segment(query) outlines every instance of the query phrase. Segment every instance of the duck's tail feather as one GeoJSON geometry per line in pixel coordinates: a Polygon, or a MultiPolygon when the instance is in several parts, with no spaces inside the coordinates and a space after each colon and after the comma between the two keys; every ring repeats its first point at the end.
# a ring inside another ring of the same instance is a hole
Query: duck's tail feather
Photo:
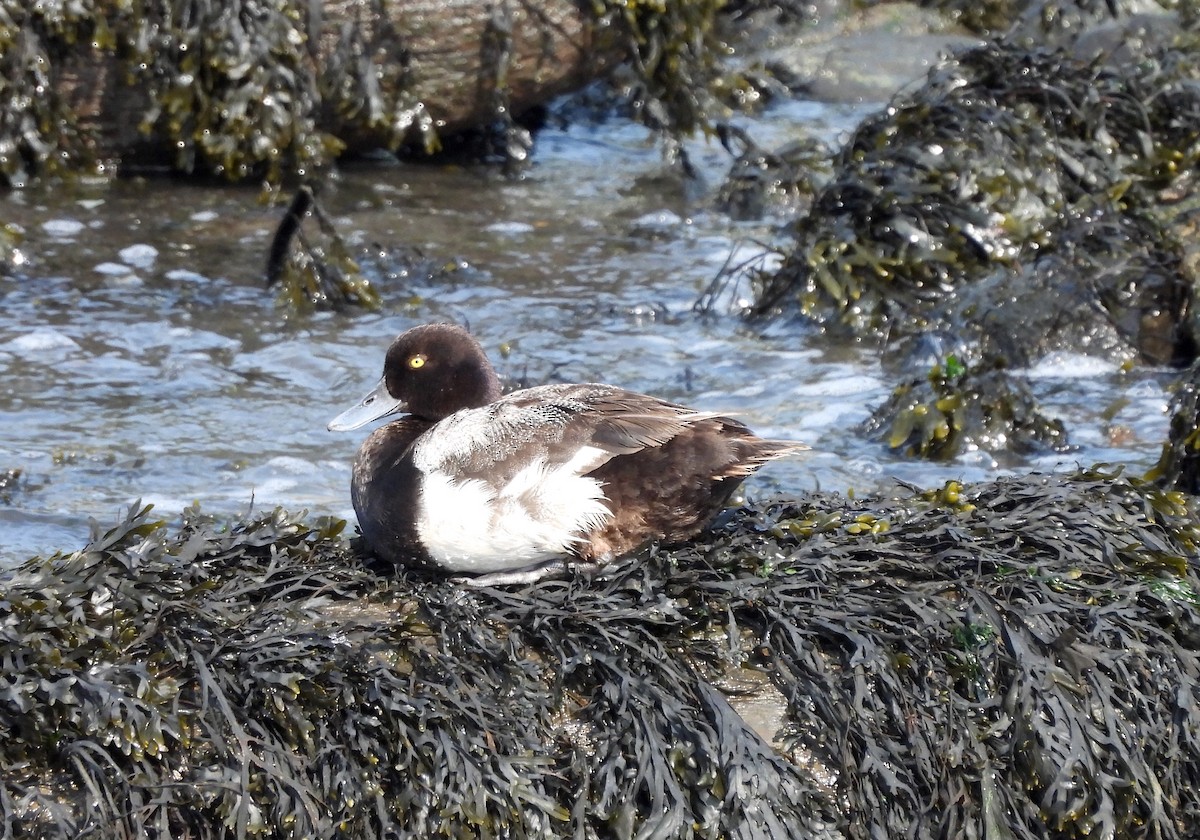
{"type": "Polygon", "coordinates": [[[723,473],[721,477],[749,476],[770,461],[795,455],[800,452],[812,449],[809,445],[796,441],[753,438],[748,438],[740,441],[738,457],[723,473]]]}

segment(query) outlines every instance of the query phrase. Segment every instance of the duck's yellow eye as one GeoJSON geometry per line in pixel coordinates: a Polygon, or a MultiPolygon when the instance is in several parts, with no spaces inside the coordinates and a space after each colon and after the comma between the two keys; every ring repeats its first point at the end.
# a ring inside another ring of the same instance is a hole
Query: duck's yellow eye
{"type": "Polygon", "coordinates": [[[419,354],[410,357],[408,360],[408,366],[414,370],[423,367],[426,362],[426,356],[419,354]]]}

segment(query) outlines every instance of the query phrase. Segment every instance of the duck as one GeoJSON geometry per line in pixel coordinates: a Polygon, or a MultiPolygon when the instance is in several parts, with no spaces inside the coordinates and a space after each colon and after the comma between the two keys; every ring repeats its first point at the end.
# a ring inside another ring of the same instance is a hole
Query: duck
{"type": "Polygon", "coordinates": [[[652,543],[678,544],[696,537],[723,510],[742,481],[770,461],[810,448],[796,441],[762,439],[727,414],[698,410],[608,384],[546,384],[502,394],[501,381],[479,342],[461,325],[438,323],[412,327],[398,336],[386,350],[381,381],[362,400],[329,422],[330,431],[352,431],[380,418],[396,417],[367,435],[352,465],[351,498],[361,536],[373,554],[400,567],[432,564],[478,586],[531,582],[570,569],[597,570],[652,543]]]}

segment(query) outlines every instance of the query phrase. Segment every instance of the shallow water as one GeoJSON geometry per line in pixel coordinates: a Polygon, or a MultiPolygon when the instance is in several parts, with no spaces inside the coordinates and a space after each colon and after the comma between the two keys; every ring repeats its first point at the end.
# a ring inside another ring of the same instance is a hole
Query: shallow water
{"type": "MultiPolygon", "coordinates": [[[[20,278],[0,278],[0,471],[20,467],[24,476],[8,503],[0,501],[0,565],[84,543],[90,517],[108,524],[138,497],[170,517],[195,500],[208,510],[231,514],[278,505],[352,518],[348,495],[349,464],[364,433],[327,433],[327,421],[374,385],[390,338],[412,324],[437,320],[467,321],[513,382],[602,380],[702,407],[736,412],[761,435],[806,440],[815,451],[792,462],[773,464],[747,485],[753,497],[811,489],[866,490],[900,479],[930,486],[950,478],[983,479],[1000,468],[980,452],[945,465],[907,462],[858,436],[854,428],[887,396],[889,380],[871,349],[835,345],[795,324],[747,325],[733,311],[744,289],[727,290],[722,312],[694,315],[693,304],[726,261],[750,255],[783,219],[737,225],[709,207],[729,160],[718,146],[697,141],[690,148],[708,184],[704,190],[680,184],[643,128],[616,120],[546,130],[538,137],[534,166],[522,181],[504,180],[487,169],[366,163],[347,167],[323,197],[342,234],[359,244],[416,245],[438,260],[463,260],[474,268],[425,285],[380,277],[384,311],[288,315],[261,281],[267,245],[282,209],[259,206],[255,189],[159,180],[23,191],[0,199],[0,219],[21,225],[30,262],[20,278]]],[[[1150,370],[1121,374],[1113,365],[1064,355],[1039,364],[1032,381],[1039,400],[1067,423],[1074,451],[1007,465],[1011,469],[1063,469],[1099,461],[1128,463],[1135,472],[1152,465],[1166,431],[1167,373],[1150,370]]],[[[747,123],[767,148],[801,132],[836,144],[865,109],[791,102],[747,123]]]]}

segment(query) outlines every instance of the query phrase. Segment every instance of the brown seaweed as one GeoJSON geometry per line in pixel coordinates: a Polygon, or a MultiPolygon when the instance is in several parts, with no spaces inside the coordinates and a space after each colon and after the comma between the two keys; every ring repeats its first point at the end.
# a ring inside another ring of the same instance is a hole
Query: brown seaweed
{"type": "Polygon", "coordinates": [[[414,570],[379,576],[340,540],[338,523],[271,513],[224,525],[189,509],[181,526],[169,526],[138,508],[79,552],[32,561],[5,577],[0,602],[0,823],[5,836],[388,837],[432,836],[845,837],[1078,838],[1100,836],[1188,837],[1200,811],[1200,583],[1195,562],[1200,526],[1189,498],[1098,470],[1068,476],[1029,476],[854,501],[823,494],[741,510],[693,545],[649,551],[598,577],[545,581],[524,589],[464,590],[450,580],[414,570]],[[748,668],[769,676],[788,705],[786,725],[773,744],[749,727],[719,688],[748,668]],[[831,771],[818,780],[800,753],[831,771]]]}
{"type": "Polygon", "coordinates": [[[293,309],[327,304],[336,310],[352,304],[376,310],[381,303],[378,293],[363,274],[345,242],[317,199],[315,187],[305,184],[298,189],[277,227],[268,250],[265,273],[267,288],[277,286],[284,298],[293,309]],[[310,214],[316,218],[321,236],[320,242],[311,239],[304,233],[304,221],[310,214]]]}
{"type": "Polygon", "coordinates": [[[1192,293],[1179,235],[1173,232],[1174,212],[1163,210],[1161,196],[1189,172],[1200,153],[1200,90],[1197,86],[1193,48],[1182,47],[1149,54],[1134,68],[1115,69],[1055,52],[995,43],[962,53],[933,70],[926,84],[862,123],[840,155],[833,178],[817,196],[810,212],[795,223],[796,244],[781,269],[762,285],[755,311],[793,313],[849,334],[894,338],[947,327],[975,343],[992,342],[1001,354],[1025,348],[1027,358],[1054,348],[1117,348],[1159,363],[1188,364],[1196,346],[1187,319],[1192,293]],[[1141,312],[1161,312],[1161,319],[1139,320],[1141,312]],[[1046,313],[1071,313],[1049,322],[1046,313]]]}
{"type": "Polygon", "coordinates": [[[1200,365],[1193,364],[1180,378],[1175,387],[1175,392],[1170,405],[1170,422],[1168,439],[1163,445],[1159,460],[1147,473],[1146,478],[1163,487],[1194,495],[1200,494],[1200,365]]]}
{"type": "Polygon", "coordinates": [[[952,354],[944,364],[935,365],[926,377],[897,385],[888,401],[876,407],[862,428],[866,435],[910,456],[936,460],[950,460],[969,450],[979,450],[1003,456],[1067,448],[1067,436],[1062,422],[1046,416],[1024,383],[999,366],[966,366],[952,354]]]}

